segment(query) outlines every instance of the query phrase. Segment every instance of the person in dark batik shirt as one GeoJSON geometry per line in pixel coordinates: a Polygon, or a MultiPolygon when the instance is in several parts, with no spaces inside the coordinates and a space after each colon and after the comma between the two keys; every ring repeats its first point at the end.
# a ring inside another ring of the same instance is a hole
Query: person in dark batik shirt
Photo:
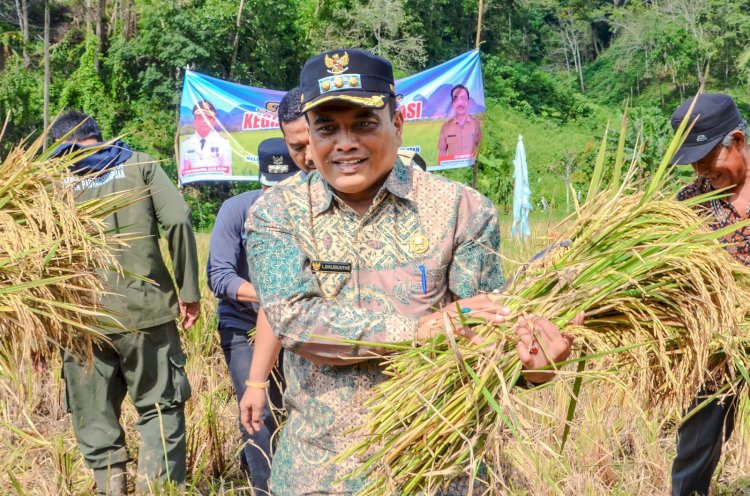
{"type": "MultiPolygon", "coordinates": [[[[285,404],[290,416],[282,428],[272,467],[271,490],[275,496],[353,495],[363,486],[363,479],[338,481],[361,463],[357,458],[333,465],[329,460],[361,439],[353,430],[365,420],[367,399],[372,397],[372,388],[386,379],[376,356],[384,351],[377,343],[423,340],[433,336],[444,326],[444,317],[457,321],[454,301],[476,316],[500,323],[510,312],[485,295],[504,283],[498,254],[500,237],[496,210],[490,201],[475,190],[454,181],[405,166],[397,156],[403,129],[403,115],[396,111],[393,71],[390,62],[360,50],[349,49],[328,52],[308,60],[301,74],[303,112],[309,125],[310,150],[316,169],[302,181],[281,184],[268,191],[252,208],[246,221],[248,258],[263,311],[286,351],[284,367],[287,380],[285,404]],[[343,338],[373,343],[368,346],[355,346],[326,338],[343,338]]],[[[569,355],[571,344],[551,322],[538,318],[534,323],[551,358],[558,362],[569,355]]],[[[547,364],[546,357],[536,351],[529,328],[519,327],[518,355],[527,369],[537,369],[547,364]]],[[[548,380],[552,374],[530,370],[525,379],[534,383],[548,380]]],[[[457,325],[457,334],[473,340],[472,332],[457,325]]],[[[467,494],[467,487],[447,490],[450,496],[467,494]]]]}
{"type": "MultiPolygon", "coordinates": [[[[694,124],[684,143],[675,156],[674,163],[691,164],[697,175],[695,181],[680,191],[676,198],[681,201],[712,191],[725,189],[728,196],[706,202],[697,207],[703,215],[710,215],[712,229],[720,229],[745,220],[750,214],[750,149],[747,144],[747,123],[741,116],[734,100],[726,94],[700,94],[689,118],[694,124]]],[[[714,400],[683,423],[678,432],[677,452],[672,469],[672,496],[707,495],[712,476],[720,458],[723,444],[733,431],[736,411],[736,397],[714,400]]],[[[720,239],[729,253],[740,263],[750,266],[750,227],[741,227],[720,239]]],[[[692,99],[682,103],[672,116],[672,125],[675,131],[689,111],[692,99]]],[[[710,387],[697,394],[690,411],[714,392],[710,387]]]]}

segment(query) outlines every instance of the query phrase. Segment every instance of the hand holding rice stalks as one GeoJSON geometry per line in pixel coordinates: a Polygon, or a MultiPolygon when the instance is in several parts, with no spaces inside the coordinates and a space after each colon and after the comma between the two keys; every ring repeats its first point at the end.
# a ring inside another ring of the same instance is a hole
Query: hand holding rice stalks
{"type": "Polygon", "coordinates": [[[74,186],[77,178],[68,174],[68,169],[81,154],[51,159],[48,153],[41,153],[42,137],[24,149],[23,142],[12,150],[0,164],[0,286],[0,339],[9,342],[26,357],[31,353],[47,354],[50,346],[63,347],[84,358],[91,357],[92,343],[104,337],[92,326],[105,314],[98,302],[104,289],[101,271],[120,270],[111,249],[123,246],[124,240],[108,230],[103,219],[136,196],[132,193],[76,204],[74,186]]]}
{"type": "MultiPolygon", "coordinates": [[[[558,375],[577,378],[571,390],[571,418],[582,376],[615,377],[631,387],[646,406],[672,409],[684,407],[704,383],[718,384],[724,392],[749,379],[747,372],[750,339],[739,327],[750,310],[750,270],[734,261],[716,239],[727,233],[709,230],[706,219],[698,218],[691,207],[708,199],[708,195],[679,203],[663,190],[667,166],[686,129],[683,124],[654,178],[643,186],[634,181],[635,159],[621,184],[622,153],[618,153],[611,185],[602,188],[606,135],[602,145],[587,202],[558,228],[571,243],[522,268],[499,298],[518,315],[544,315],[562,328],[581,310],[587,311],[585,326],[564,329],[576,339],[578,371],[560,370],[558,375]]],[[[381,494],[389,487],[400,494],[434,494],[459,477],[475,478],[483,464],[492,468],[492,446],[506,432],[523,439],[532,438],[516,413],[523,391],[514,387],[524,372],[515,350],[518,340],[511,326],[486,325],[463,318],[485,341],[478,346],[440,336],[425,344],[387,356],[385,366],[390,379],[376,387],[369,403],[369,417],[361,429],[362,440],[338,458],[357,456],[366,460],[354,475],[368,475],[368,485],[360,494],[381,494]]],[[[552,454],[551,448],[530,442],[527,449],[546,449],[552,454]]]]}

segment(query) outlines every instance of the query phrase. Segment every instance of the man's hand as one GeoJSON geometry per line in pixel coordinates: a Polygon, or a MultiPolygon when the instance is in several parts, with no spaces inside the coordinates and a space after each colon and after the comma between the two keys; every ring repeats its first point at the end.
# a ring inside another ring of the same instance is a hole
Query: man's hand
{"type": "Polygon", "coordinates": [[[183,300],[178,300],[179,305],[180,315],[182,319],[182,326],[183,330],[188,330],[194,325],[198,318],[200,313],[200,301],[191,303],[187,303],[182,301],[183,300]]]}
{"type": "Polygon", "coordinates": [[[258,433],[263,425],[263,414],[267,400],[266,389],[247,387],[239,403],[240,416],[241,424],[249,434],[258,433]]]}
{"type": "Polygon", "coordinates": [[[459,300],[450,304],[443,310],[426,315],[420,318],[416,340],[427,340],[445,330],[445,316],[449,318],[455,334],[470,340],[475,344],[480,344],[483,340],[470,329],[461,325],[456,305],[460,306],[466,318],[481,318],[490,323],[502,323],[510,313],[510,309],[489,299],[487,295],[481,294],[472,297],[459,300]]]}
{"type": "MultiPolygon", "coordinates": [[[[551,363],[555,363],[566,360],[571,352],[573,337],[561,334],[559,329],[553,322],[541,317],[533,317],[529,319],[520,317],[516,327],[516,332],[519,338],[517,346],[517,352],[525,370],[534,370],[545,367],[551,363]]],[[[555,374],[551,371],[539,371],[522,374],[524,378],[530,383],[542,383],[551,380],[555,374]]],[[[581,312],[572,321],[572,325],[582,325],[585,313],[581,312]]]]}

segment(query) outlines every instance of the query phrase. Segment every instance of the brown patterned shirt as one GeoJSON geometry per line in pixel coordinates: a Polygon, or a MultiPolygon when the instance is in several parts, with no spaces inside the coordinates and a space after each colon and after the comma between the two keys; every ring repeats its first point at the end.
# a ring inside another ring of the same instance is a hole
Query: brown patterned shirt
{"type": "Polygon", "coordinates": [[[438,145],[440,157],[474,153],[478,151],[481,141],[482,134],[480,121],[468,115],[463,125],[459,123],[457,118],[452,118],[444,123],[441,128],[438,145]]]}
{"type": "MultiPolygon", "coordinates": [[[[711,215],[713,219],[711,226],[713,230],[721,229],[744,220],[744,218],[726,198],[714,200],[701,204],[701,211],[711,215]]],[[[723,237],[721,241],[726,244],[725,248],[736,260],[745,265],[750,265],[750,226],[745,226],[723,237]]],[[[695,182],[682,189],[677,195],[677,199],[681,201],[712,191],[713,187],[705,177],[699,177],[695,182]]]]}
{"type": "Polygon", "coordinates": [[[361,487],[363,480],[333,483],[359,465],[358,459],[336,465],[325,463],[358,440],[349,430],[362,424],[366,411],[364,403],[371,395],[371,388],[385,379],[377,359],[347,364],[347,357],[363,357],[378,349],[376,343],[414,340],[418,318],[457,298],[464,298],[499,287],[503,281],[498,253],[500,240],[496,210],[488,199],[464,185],[421,171],[415,171],[398,161],[368,211],[362,217],[337,198],[316,170],[303,181],[281,184],[267,191],[251,210],[247,223],[249,265],[262,305],[275,334],[290,352],[285,358],[286,390],[285,405],[289,413],[273,462],[271,487],[274,495],[353,494],[361,487]],[[356,347],[324,339],[328,336],[375,343],[372,348],[356,347]],[[340,359],[341,365],[320,365],[320,359],[340,359]]]}

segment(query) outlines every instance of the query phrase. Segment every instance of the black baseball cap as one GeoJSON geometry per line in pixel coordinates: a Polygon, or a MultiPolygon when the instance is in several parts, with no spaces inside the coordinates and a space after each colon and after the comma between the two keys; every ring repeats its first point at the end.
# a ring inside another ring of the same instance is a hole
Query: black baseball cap
{"type": "MultiPolygon", "coordinates": [[[[730,96],[718,93],[702,93],[698,97],[687,125],[694,124],[683,144],[676,153],[672,161],[673,164],[692,164],[704,158],[732,131],[738,128],[742,119],[736,104],[730,96]]],[[[682,103],[674,112],[671,118],[671,126],[676,130],[688,112],[693,100],[692,98],[682,103]]]]}
{"type": "Polygon", "coordinates": [[[261,185],[271,187],[301,171],[291,158],[286,144],[283,138],[271,138],[265,140],[260,143],[258,148],[259,166],[259,177],[261,185]]]}
{"type": "Polygon", "coordinates": [[[341,101],[368,108],[384,108],[390,96],[395,97],[395,83],[391,63],[382,58],[360,49],[340,49],[325,52],[310,59],[305,63],[300,76],[302,111],[306,112],[324,103],[332,101],[341,101]]]}

